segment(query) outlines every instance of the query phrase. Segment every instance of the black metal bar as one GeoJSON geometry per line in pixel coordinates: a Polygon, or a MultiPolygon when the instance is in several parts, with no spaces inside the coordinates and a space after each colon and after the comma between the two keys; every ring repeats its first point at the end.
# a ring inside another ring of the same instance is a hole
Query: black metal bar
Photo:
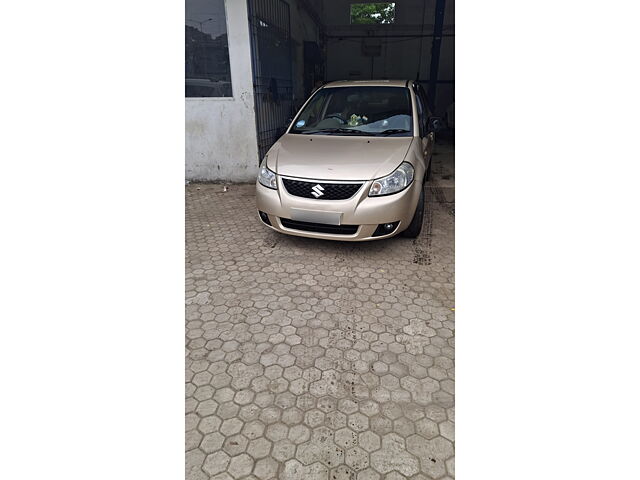
{"type": "Polygon", "coordinates": [[[435,109],[435,100],[439,66],[440,58],[440,53],[445,10],[445,0],[436,0],[436,9],[435,14],[433,38],[431,54],[430,72],[429,75],[430,80],[427,94],[428,100],[432,105],[429,106],[433,112],[435,109]]]}
{"type": "MultiPolygon", "coordinates": [[[[371,39],[378,38],[382,39],[391,38],[415,38],[432,37],[437,36],[432,33],[430,34],[393,34],[371,35],[331,35],[327,34],[325,38],[335,38],[339,39],[346,38],[366,38],[371,39]]],[[[456,35],[454,34],[441,33],[440,37],[453,37],[456,35]]]]}
{"type": "MultiPolygon", "coordinates": [[[[435,83],[438,84],[454,84],[455,82],[455,80],[435,80],[435,83]]],[[[427,79],[424,80],[418,79],[417,82],[424,83],[428,83],[426,84],[432,83],[431,80],[427,79]]]]}

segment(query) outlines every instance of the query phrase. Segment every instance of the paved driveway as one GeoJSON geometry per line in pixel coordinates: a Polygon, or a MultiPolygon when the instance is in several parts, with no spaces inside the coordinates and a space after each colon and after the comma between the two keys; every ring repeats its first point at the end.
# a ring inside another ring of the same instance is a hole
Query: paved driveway
{"type": "Polygon", "coordinates": [[[435,181],[430,184],[423,233],[417,240],[400,238],[364,243],[342,243],[284,236],[263,227],[256,215],[253,185],[231,185],[226,193],[220,184],[187,185],[186,191],[186,355],[186,470],[188,479],[355,479],[359,480],[454,478],[454,258],[453,151],[440,146],[435,166],[435,181]]]}

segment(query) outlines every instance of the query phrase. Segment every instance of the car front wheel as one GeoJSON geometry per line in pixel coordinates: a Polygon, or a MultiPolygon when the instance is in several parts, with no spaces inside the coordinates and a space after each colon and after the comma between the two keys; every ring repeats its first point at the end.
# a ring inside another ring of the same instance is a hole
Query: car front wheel
{"type": "Polygon", "coordinates": [[[417,206],[414,215],[410,224],[408,228],[402,232],[402,236],[409,238],[414,238],[418,237],[421,231],[423,222],[424,210],[425,197],[424,184],[421,188],[421,190],[417,206]]]}

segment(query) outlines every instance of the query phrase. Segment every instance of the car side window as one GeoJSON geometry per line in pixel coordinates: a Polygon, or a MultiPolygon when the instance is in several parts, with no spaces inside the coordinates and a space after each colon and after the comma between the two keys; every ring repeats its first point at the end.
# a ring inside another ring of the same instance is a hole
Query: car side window
{"type": "Polygon", "coordinates": [[[431,113],[429,109],[429,101],[422,85],[418,85],[418,92],[422,100],[424,106],[425,114],[425,124],[427,124],[430,117],[431,117],[431,113]]]}

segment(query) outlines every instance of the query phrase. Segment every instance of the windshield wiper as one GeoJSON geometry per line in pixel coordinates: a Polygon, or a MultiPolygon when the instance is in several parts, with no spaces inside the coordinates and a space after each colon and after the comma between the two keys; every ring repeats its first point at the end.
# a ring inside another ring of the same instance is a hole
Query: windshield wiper
{"type": "Polygon", "coordinates": [[[304,132],[305,134],[326,133],[341,133],[356,134],[370,136],[375,136],[375,133],[368,132],[360,130],[344,128],[330,128],[324,129],[315,130],[304,132]]]}
{"type": "Polygon", "coordinates": [[[402,129],[388,129],[379,133],[379,135],[389,135],[399,133],[410,133],[410,130],[402,129]]]}

